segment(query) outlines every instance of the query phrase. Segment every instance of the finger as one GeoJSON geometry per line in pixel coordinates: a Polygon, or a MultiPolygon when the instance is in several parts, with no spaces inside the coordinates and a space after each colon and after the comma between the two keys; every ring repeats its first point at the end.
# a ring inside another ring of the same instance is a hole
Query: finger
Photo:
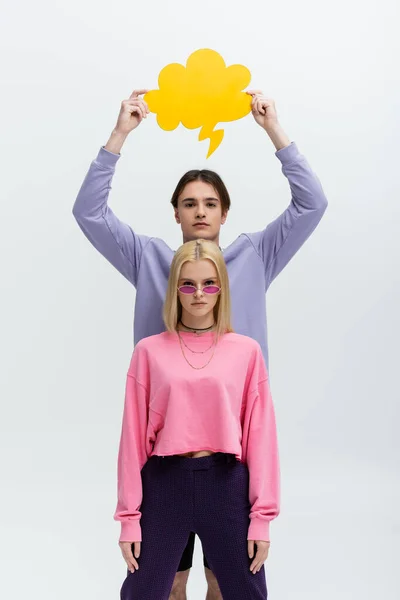
{"type": "Polygon", "coordinates": [[[135,573],[135,572],[137,569],[134,564],[129,561],[125,560],[128,569],[131,573],[135,573]]]}
{"type": "Polygon", "coordinates": [[[250,559],[252,559],[254,555],[254,540],[248,540],[248,555],[250,559]]]}
{"type": "Polygon", "coordinates": [[[253,98],[252,107],[254,115],[258,115],[259,113],[259,96],[257,95],[256,94],[253,98]]]}
{"type": "Polygon", "coordinates": [[[137,97],[146,93],[150,90],[146,89],[140,89],[138,90],[134,90],[130,96],[130,98],[137,98],[137,97]]]}
{"type": "Polygon", "coordinates": [[[264,115],[265,113],[265,106],[264,108],[265,101],[261,100],[263,99],[259,97],[257,97],[255,103],[255,112],[256,110],[257,114],[261,114],[264,115]]]}
{"type": "Polygon", "coordinates": [[[140,102],[145,102],[140,98],[130,98],[128,99],[123,101],[122,104],[129,105],[136,105],[142,103],[140,102]]]}
{"type": "Polygon", "coordinates": [[[257,549],[256,553],[250,567],[251,572],[252,570],[253,572],[258,564],[259,564],[260,560],[260,553],[258,549],[257,549]]]}
{"type": "Polygon", "coordinates": [[[148,106],[148,105],[144,100],[137,98],[135,99],[129,99],[122,102],[123,106],[140,106],[148,113],[150,112],[148,106]]]}
{"type": "Polygon", "coordinates": [[[258,572],[261,568],[263,564],[263,561],[258,559],[257,560],[257,555],[256,557],[252,563],[250,570],[254,573],[258,572]]]}
{"type": "Polygon", "coordinates": [[[121,545],[121,549],[124,557],[127,562],[127,563],[131,563],[135,565],[135,569],[137,565],[137,562],[134,557],[132,553],[133,545],[133,543],[127,542],[122,544],[121,545]]]}
{"type": "Polygon", "coordinates": [[[253,112],[255,115],[262,114],[264,113],[260,113],[260,97],[258,96],[254,96],[253,101],[253,112]]]}
{"type": "Polygon", "coordinates": [[[135,106],[139,108],[142,118],[146,118],[147,116],[147,112],[143,102],[139,101],[136,101],[136,102],[130,105],[131,106],[135,106]]]}
{"type": "Polygon", "coordinates": [[[257,551],[253,561],[250,567],[251,572],[257,572],[261,567],[264,561],[263,560],[265,549],[262,549],[257,547],[257,551]]]}
{"type": "Polygon", "coordinates": [[[128,110],[129,110],[131,114],[135,114],[139,116],[141,120],[145,117],[145,113],[143,108],[138,104],[132,104],[128,106],[128,110]]]}
{"type": "Polygon", "coordinates": [[[253,96],[264,93],[260,90],[247,90],[246,93],[253,96]]]}
{"type": "Polygon", "coordinates": [[[139,564],[137,560],[132,556],[132,558],[130,562],[131,564],[134,568],[134,569],[138,570],[139,568],[139,564]]]}
{"type": "Polygon", "coordinates": [[[264,102],[260,101],[259,106],[259,110],[260,114],[265,115],[266,115],[267,111],[267,109],[268,105],[264,102]]]}
{"type": "Polygon", "coordinates": [[[141,111],[139,107],[134,107],[129,111],[131,115],[135,115],[138,119],[140,124],[143,119],[142,111],[141,111]]]}
{"type": "Polygon", "coordinates": [[[142,100],[139,103],[141,107],[145,118],[146,118],[150,111],[149,111],[147,103],[142,100]]]}
{"type": "Polygon", "coordinates": [[[135,542],[134,545],[134,555],[137,559],[138,558],[140,557],[141,549],[141,542],[135,542]]]}
{"type": "Polygon", "coordinates": [[[254,573],[256,572],[256,568],[259,563],[259,561],[255,559],[254,560],[251,564],[250,569],[251,572],[254,573]]]}
{"type": "Polygon", "coordinates": [[[134,557],[130,548],[125,548],[124,551],[124,557],[129,569],[132,572],[139,569],[139,566],[137,561],[134,557]]]}
{"type": "Polygon", "coordinates": [[[140,100],[139,103],[145,116],[146,118],[149,113],[150,112],[148,106],[146,102],[142,100],[140,100]]]}
{"type": "Polygon", "coordinates": [[[129,546],[124,548],[124,556],[127,561],[132,563],[136,562],[136,560],[133,555],[132,551],[131,546],[129,546]]]}
{"type": "Polygon", "coordinates": [[[255,571],[254,572],[256,573],[260,571],[263,565],[263,562],[261,562],[257,564],[255,568],[255,571]]]}
{"type": "Polygon", "coordinates": [[[121,546],[121,550],[122,554],[127,566],[128,570],[132,573],[134,573],[135,570],[134,566],[128,558],[126,557],[125,548],[121,546]]]}

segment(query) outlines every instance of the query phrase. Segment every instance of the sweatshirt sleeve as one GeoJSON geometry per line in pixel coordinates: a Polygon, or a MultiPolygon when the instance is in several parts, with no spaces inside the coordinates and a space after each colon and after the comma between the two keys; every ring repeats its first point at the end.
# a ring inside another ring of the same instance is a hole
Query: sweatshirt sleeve
{"type": "Polygon", "coordinates": [[[299,151],[296,145],[293,141],[290,145],[276,152],[276,157],[281,161],[283,174],[288,180],[291,192],[291,202],[284,212],[264,229],[258,232],[246,234],[264,263],[266,283],[266,289],[282,270],[305,242],[318,225],[327,207],[327,200],[319,180],[312,170],[306,159],[299,151]]]}
{"type": "Polygon", "coordinates": [[[91,243],[120,273],[136,286],[142,253],[146,245],[151,238],[135,233],[130,226],[119,220],[107,204],[116,164],[121,156],[101,148],[96,159],[92,162],[81,187],[73,207],[73,214],[80,228],[91,243]]]}
{"type": "Polygon", "coordinates": [[[278,516],[280,509],[280,484],[279,463],[276,426],[274,410],[268,380],[265,379],[258,384],[257,388],[251,391],[248,395],[244,416],[242,431],[242,441],[243,459],[249,470],[249,498],[251,507],[250,514],[250,524],[248,534],[248,540],[270,541],[269,528],[270,521],[278,516]]]}
{"type": "Polygon", "coordinates": [[[148,394],[146,388],[137,381],[135,377],[128,373],[126,385],[125,402],[118,459],[118,500],[114,519],[121,522],[121,530],[120,541],[126,541],[133,542],[142,540],[140,522],[141,515],[140,508],[142,501],[142,489],[141,470],[147,461],[151,453],[150,435],[148,429],[148,394]]]}

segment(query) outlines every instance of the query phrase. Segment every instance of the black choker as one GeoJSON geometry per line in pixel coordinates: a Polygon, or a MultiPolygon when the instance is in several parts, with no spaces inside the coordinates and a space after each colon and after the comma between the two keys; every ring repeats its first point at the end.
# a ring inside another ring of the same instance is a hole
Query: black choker
{"type": "Polygon", "coordinates": [[[186,326],[180,319],[180,324],[187,329],[195,333],[198,332],[203,332],[211,330],[214,326],[216,324],[214,324],[209,327],[201,329],[197,328],[193,328],[186,326]]]}

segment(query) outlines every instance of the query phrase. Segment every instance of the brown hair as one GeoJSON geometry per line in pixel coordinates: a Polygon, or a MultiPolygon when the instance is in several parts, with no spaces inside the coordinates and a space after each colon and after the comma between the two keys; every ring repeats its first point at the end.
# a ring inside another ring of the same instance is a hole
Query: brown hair
{"type": "Polygon", "coordinates": [[[183,175],[179,181],[172,196],[171,203],[175,209],[178,207],[178,198],[187,184],[193,181],[201,181],[210,184],[218,194],[221,202],[222,213],[224,214],[229,210],[231,203],[230,197],[227,189],[222,179],[216,172],[205,169],[200,170],[190,170],[183,175]]]}

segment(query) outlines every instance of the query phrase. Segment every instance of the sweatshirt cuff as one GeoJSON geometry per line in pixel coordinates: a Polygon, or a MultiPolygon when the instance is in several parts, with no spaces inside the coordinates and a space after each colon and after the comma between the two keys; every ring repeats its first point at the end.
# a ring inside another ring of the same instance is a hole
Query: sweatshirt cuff
{"type": "Polygon", "coordinates": [[[270,521],[262,519],[256,518],[252,518],[250,522],[250,526],[249,526],[247,539],[249,540],[270,541],[270,521]]]}
{"type": "Polygon", "coordinates": [[[142,542],[142,536],[141,532],[140,519],[132,519],[125,521],[121,521],[121,534],[119,540],[121,542],[130,542],[132,543],[138,541],[142,542]]]}
{"type": "Polygon", "coordinates": [[[286,165],[296,161],[302,158],[302,157],[295,142],[291,142],[290,145],[275,152],[275,156],[281,161],[282,165],[286,165]]]}
{"type": "Polygon", "coordinates": [[[95,162],[99,164],[105,168],[114,169],[116,164],[122,155],[113,153],[107,150],[103,147],[101,147],[95,160],[95,162]]]}

